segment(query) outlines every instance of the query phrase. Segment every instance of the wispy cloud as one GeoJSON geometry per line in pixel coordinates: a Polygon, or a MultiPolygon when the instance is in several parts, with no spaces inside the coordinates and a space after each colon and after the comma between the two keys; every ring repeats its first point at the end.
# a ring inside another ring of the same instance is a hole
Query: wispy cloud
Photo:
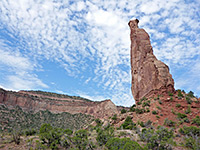
{"type": "MultiPolygon", "coordinates": [[[[0,63],[15,68],[15,78],[12,73],[5,76],[10,80],[10,87],[23,87],[16,83],[23,83],[24,87],[29,88],[40,86],[41,87],[48,87],[38,77],[34,71],[40,66],[40,60],[44,59],[48,61],[59,63],[72,77],[85,76],[84,84],[88,84],[89,87],[92,82],[95,82],[97,87],[104,89],[104,96],[100,93],[96,93],[97,96],[109,97],[117,104],[131,105],[133,102],[130,90],[130,48],[129,29],[127,23],[133,17],[139,18],[141,27],[145,29],[150,34],[153,47],[155,53],[158,58],[164,61],[173,69],[173,65],[180,66],[188,66],[193,61],[192,59],[200,55],[200,28],[199,11],[200,3],[194,1],[187,3],[181,0],[176,0],[166,1],[156,0],[150,1],[146,0],[142,1],[136,0],[118,1],[114,0],[106,1],[101,0],[91,1],[53,1],[45,0],[41,1],[23,0],[16,1],[8,0],[2,0],[0,3],[0,30],[8,30],[5,36],[13,36],[17,48],[7,41],[2,41],[0,45],[4,49],[0,49],[2,53],[0,63]],[[19,69],[27,73],[27,78],[16,73],[19,69]],[[92,71],[90,75],[82,73],[92,71]],[[9,47],[9,51],[5,50],[4,47],[9,47]],[[27,79],[32,78],[32,80],[27,79]]],[[[6,39],[3,35],[0,35],[0,39],[6,39]]],[[[179,79],[178,75],[175,81],[179,79]]]]}

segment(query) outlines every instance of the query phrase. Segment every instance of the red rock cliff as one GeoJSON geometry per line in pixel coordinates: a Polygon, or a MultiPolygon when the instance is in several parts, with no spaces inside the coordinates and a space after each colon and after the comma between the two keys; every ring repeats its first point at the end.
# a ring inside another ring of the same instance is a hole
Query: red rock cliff
{"type": "Polygon", "coordinates": [[[38,94],[36,94],[29,92],[22,91],[18,92],[7,91],[3,89],[0,88],[0,104],[4,104],[10,107],[19,106],[25,110],[29,111],[32,110],[38,112],[36,111],[42,110],[46,110],[46,109],[54,113],[68,112],[72,114],[80,113],[89,114],[95,117],[102,118],[109,118],[107,117],[112,116],[117,113],[118,113],[117,107],[115,105],[111,100],[107,100],[99,102],[88,101],[79,99],[64,98],[47,96],[38,94]]]}
{"type": "Polygon", "coordinates": [[[153,51],[148,33],[143,29],[138,28],[139,19],[134,19],[136,20],[131,20],[128,24],[130,28],[131,32],[130,34],[131,44],[131,62],[132,84],[132,93],[136,102],[140,99],[145,96],[147,97],[157,91],[168,92],[174,92],[174,81],[171,74],[169,73],[169,69],[167,65],[157,59],[153,53],[153,51]]]}

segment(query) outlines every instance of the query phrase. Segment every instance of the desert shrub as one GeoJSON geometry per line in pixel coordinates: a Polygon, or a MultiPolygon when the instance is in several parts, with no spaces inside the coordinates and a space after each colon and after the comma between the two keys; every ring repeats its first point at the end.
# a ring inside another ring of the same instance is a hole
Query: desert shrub
{"type": "Polygon", "coordinates": [[[189,126],[191,127],[184,126],[184,127],[179,129],[179,132],[184,135],[191,136],[200,136],[200,128],[193,126],[189,126]]]}
{"type": "Polygon", "coordinates": [[[187,115],[186,114],[178,113],[177,114],[178,119],[183,119],[187,117],[187,115]]]}
{"type": "Polygon", "coordinates": [[[192,101],[190,97],[186,96],[186,100],[188,104],[192,104],[192,101]]]}
{"type": "Polygon", "coordinates": [[[147,99],[146,97],[142,97],[144,98],[140,99],[141,102],[144,101],[148,100],[147,99]]]}
{"type": "Polygon", "coordinates": [[[130,116],[127,116],[127,117],[124,122],[121,126],[123,129],[130,129],[130,130],[134,129],[135,125],[135,122],[134,124],[130,116]]]}
{"type": "Polygon", "coordinates": [[[113,114],[115,115],[112,117],[112,120],[115,120],[116,122],[117,118],[117,114],[113,114]]]}
{"type": "Polygon", "coordinates": [[[185,110],[186,115],[187,114],[191,113],[191,106],[187,106],[189,107],[185,110]]]}
{"type": "Polygon", "coordinates": [[[121,110],[121,114],[127,113],[126,112],[126,110],[124,108],[121,110]]]}
{"type": "Polygon", "coordinates": [[[26,136],[31,136],[36,134],[36,130],[32,128],[33,129],[28,129],[24,131],[26,132],[24,132],[26,136]]]}
{"type": "Polygon", "coordinates": [[[199,150],[200,148],[200,137],[196,136],[194,137],[185,137],[184,139],[185,143],[184,141],[184,146],[190,149],[195,150],[199,150]]]}
{"type": "Polygon", "coordinates": [[[153,129],[143,129],[141,133],[139,135],[142,141],[147,142],[147,149],[172,149],[171,144],[169,144],[169,141],[171,141],[173,137],[173,130],[168,130],[168,129],[161,126],[158,126],[157,130],[156,131],[153,129]]]}
{"type": "Polygon", "coordinates": [[[20,143],[20,139],[21,133],[18,131],[14,130],[12,133],[12,139],[15,144],[19,145],[20,143]]]}
{"type": "Polygon", "coordinates": [[[130,112],[135,112],[135,109],[136,105],[134,103],[130,108],[130,112]]]}
{"type": "Polygon", "coordinates": [[[142,127],[145,127],[145,125],[143,121],[139,121],[136,123],[142,127]]]}
{"type": "Polygon", "coordinates": [[[145,109],[136,108],[135,110],[136,114],[143,114],[145,111],[145,109]]]}
{"type": "Polygon", "coordinates": [[[130,107],[130,112],[135,112],[136,108],[135,110],[135,107],[130,107]]]}
{"type": "Polygon", "coordinates": [[[162,101],[161,100],[157,101],[160,103],[158,104],[162,104],[162,101]]]}
{"type": "Polygon", "coordinates": [[[192,119],[192,124],[196,124],[196,125],[200,126],[200,117],[198,116],[196,116],[196,117],[192,119]]]}
{"type": "Polygon", "coordinates": [[[95,118],[95,121],[97,125],[98,126],[102,126],[103,123],[102,122],[98,117],[96,120],[95,118]]]}
{"type": "Polygon", "coordinates": [[[153,109],[152,114],[154,114],[154,115],[158,114],[158,112],[154,110],[153,109]]]}
{"type": "Polygon", "coordinates": [[[176,91],[178,91],[178,97],[182,98],[183,97],[184,97],[180,89],[176,91]]]}
{"type": "Polygon", "coordinates": [[[149,121],[145,122],[144,126],[145,124],[145,128],[146,126],[147,128],[151,126],[152,122],[151,120],[147,120],[149,121]]]}
{"type": "Polygon", "coordinates": [[[42,144],[48,144],[46,145],[52,149],[57,149],[57,144],[60,144],[61,137],[63,134],[62,129],[58,128],[54,128],[49,124],[43,124],[40,129],[40,131],[39,136],[42,142],[42,144]]]}
{"type": "Polygon", "coordinates": [[[87,130],[82,129],[77,131],[76,130],[74,137],[72,139],[74,146],[75,144],[77,148],[81,150],[85,150],[88,144],[88,134],[87,130]]]}
{"type": "Polygon", "coordinates": [[[63,132],[63,133],[68,135],[72,135],[73,131],[69,129],[65,129],[63,132]]]}
{"type": "Polygon", "coordinates": [[[174,121],[170,120],[167,118],[166,118],[164,122],[164,125],[171,127],[174,127],[176,123],[174,121]]]}
{"type": "Polygon", "coordinates": [[[138,103],[137,101],[137,105],[141,105],[142,103],[140,100],[138,103]]]}
{"type": "Polygon", "coordinates": [[[98,135],[97,135],[96,139],[99,145],[101,146],[106,144],[108,140],[114,137],[114,128],[112,127],[111,127],[104,129],[105,130],[101,129],[97,130],[98,135]]]}
{"type": "Polygon", "coordinates": [[[187,117],[182,120],[182,121],[188,123],[190,123],[190,121],[187,117]]]}
{"type": "Polygon", "coordinates": [[[176,104],[176,107],[179,108],[181,107],[181,104],[176,104]]]}
{"type": "Polygon", "coordinates": [[[194,94],[195,93],[191,91],[189,92],[188,92],[187,96],[190,97],[195,97],[194,94]]]}
{"type": "Polygon", "coordinates": [[[40,140],[36,140],[36,150],[44,150],[48,149],[48,147],[40,142],[38,141],[40,140]]]}
{"type": "Polygon", "coordinates": [[[173,93],[169,92],[171,93],[168,93],[169,96],[173,96],[173,93]]]}
{"type": "Polygon", "coordinates": [[[150,101],[145,101],[147,102],[143,102],[142,107],[150,106],[150,101]]]}
{"type": "Polygon", "coordinates": [[[173,97],[170,97],[170,101],[173,101],[173,97]]]}
{"type": "Polygon", "coordinates": [[[159,119],[161,117],[157,115],[156,114],[156,118],[159,119]]]}
{"type": "Polygon", "coordinates": [[[131,150],[135,149],[138,150],[142,150],[143,148],[136,142],[129,139],[131,138],[113,138],[109,139],[105,146],[110,150],[131,150]]]}
{"type": "Polygon", "coordinates": [[[162,109],[162,108],[158,106],[155,107],[160,110],[162,109]]]}

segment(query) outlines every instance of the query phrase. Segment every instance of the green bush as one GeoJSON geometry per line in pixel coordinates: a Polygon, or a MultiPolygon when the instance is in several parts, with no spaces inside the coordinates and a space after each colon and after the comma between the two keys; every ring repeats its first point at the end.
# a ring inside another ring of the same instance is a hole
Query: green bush
{"type": "Polygon", "coordinates": [[[192,119],[192,124],[196,124],[196,125],[200,126],[200,116],[196,116],[196,117],[192,119]]]}
{"type": "Polygon", "coordinates": [[[155,107],[160,110],[162,109],[162,108],[158,106],[155,107]]]}
{"type": "Polygon", "coordinates": [[[195,150],[199,150],[200,148],[200,137],[185,137],[184,140],[185,141],[184,146],[185,146],[190,149],[195,150]]]}
{"type": "Polygon", "coordinates": [[[136,108],[135,110],[136,114],[141,114],[145,113],[145,109],[136,108]]]}
{"type": "Polygon", "coordinates": [[[133,149],[138,150],[143,150],[143,149],[137,142],[133,141],[128,138],[120,138],[122,139],[118,138],[112,138],[110,139],[109,139],[105,146],[110,150],[135,150],[133,149]]]}
{"type": "Polygon", "coordinates": [[[113,138],[114,136],[114,128],[112,127],[110,127],[103,130],[104,129],[98,129],[97,131],[98,135],[97,135],[96,139],[100,146],[105,145],[109,139],[113,138]]]}
{"type": "Polygon", "coordinates": [[[154,115],[158,114],[158,112],[154,110],[153,109],[152,114],[154,114],[154,115]]]}
{"type": "Polygon", "coordinates": [[[116,121],[117,119],[117,114],[114,114],[113,118],[112,116],[112,120],[116,121]]]}
{"type": "Polygon", "coordinates": [[[176,107],[179,108],[181,107],[181,104],[176,104],[176,107]]]}
{"type": "Polygon", "coordinates": [[[141,102],[144,101],[148,100],[147,99],[146,97],[142,97],[144,98],[140,99],[141,102]]]}
{"type": "Polygon", "coordinates": [[[168,130],[168,129],[161,126],[158,126],[157,130],[156,131],[153,129],[143,129],[141,133],[139,135],[142,141],[147,142],[147,149],[172,149],[172,148],[169,143],[170,139],[171,141],[173,137],[173,130],[168,130]]]}
{"type": "Polygon", "coordinates": [[[174,121],[170,120],[167,118],[166,118],[164,122],[164,125],[171,127],[174,127],[176,123],[174,121]]]}
{"type": "Polygon", "coordinates": [[[159,100],[159,104],[162,104],[162,102],[163,101],[159,100]]]}
{"type": "Polygon", "coordinates": [[[34,129],[26,129],[28,130],[24,130],[26,131],[24,132],[26,136],[31,136],[36,134],[36,130],[34,129]]]}
{"type": "Polygon", "coordinates": [[[126,110],[124,108],[121,110],[121,114],[127,113],[126,112],[126,110]]]}
{"type": "Polygon", "coordinates": [[[191,127],[184,126],[184,127],[179,129],[179,132],[184,135],[191,136],[200,136],[200,128],[193,126],[189,126],[191,127]]]}
{"type": "Polygon", "coordinates": [[[98,117],[96,120],[95,118],[95,121],[97,125],[98,126],[102,126],[103,123],[102,122],[98,117]]]}
{"type": "Polygon", "coordinates": [[[187,117],[187,115],[186,114],[178,113],[177,114],[178,119],[183,119],[187,117]]]}
{"type": "Polygon", "coordinates": [[[180,98],[184,97],[180,89],[176,91],[178,91],[178,97],[182,97],[180,98]]]}
{"type": "Polygon", "coordinates": [[[192,101],[190,97],[186,96],[186,100],[188,104],[192,104],[192,101]]]}
{"type": "Polygon", "coordinates": [[[173,92],[172,94],[171,92],[167,95],[172,96],[173,96],[173,92]]]}
{"type": "Polygon", "coordinates": [[[186,115],[187,114],[191,113],[191,106],[187,106],[189,107],[185,110],[186,115]]]}
{"type": "Polygon", "coordinates": [[[142,103],[142,107],[150,106],[150,101],[147,101],[142,103]]]}
{"type": "Polygon", "coordinates": [[[87,130],[82,129],[80,130],[79,130],[75,132],[75,135],[72,139],[74,144],[75,144],[77,148],[81,150],[85,150],[88,144],[88,134],[87,130]]]}
{"type": "Polygon", "coordinates": [[[42,141],[42,144],[48,144],[46,145],[52,149],[57,149],[57,144],[60,144],[61,137],[63,134],[63,133],[62,129],[58,128],[54,128],[49,124],[43,124],[40,129],[40,131],[39,136],[42,141]]]}
{"type": "Polygon", "coordinates": [[[18,131],[13,131],[12,134],[12,139],[15,144],[19,145],[20,143],[20,139],[21,133],[18,131]]]}
{"type": "Polygon", "coordinates": [[[135,122],[134,124],[130,116],[127,116],[127,117],[124,122],[121,126],[123,129],[130,129],[130,130],[134,129],[135,125],[135,122]]]}
{"type": "Polygon", "coordinates": [[[195,97],[194,94],[195,93],[191,91],[186,95],[190,97],[195,97]]]}

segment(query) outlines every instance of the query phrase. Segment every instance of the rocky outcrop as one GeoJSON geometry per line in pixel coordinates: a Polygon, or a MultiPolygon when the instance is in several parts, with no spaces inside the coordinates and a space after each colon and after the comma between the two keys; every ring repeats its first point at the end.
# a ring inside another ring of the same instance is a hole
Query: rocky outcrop
{"type": "Polygon", "coordinates": [[[65,98],[57,97],[47,96],[30,92],[24,92],[26,91],[18,92],[7,91],[5,90],[0,88],[0,104],[4,104],[10,107],[20,106],[23,110],[28,111],[34,111],[36,112],[40,110],[48,110],[54,113],[68,112],[72,114],[80,113],[87,114],[91,115],[98,118],[108,118],[113,115],[118,113],[117,107],[115,105],[111,100],[107,100],[99,102],[89,101],[84,100],[80,99],[65,98]]]}
{"type": "Polygon", "coordinates": [[[157,59],[153,53],[153,51],[148,33],[143,29],[138,28],[139,19],[135,19],[130,21],[128,24],[130,28],[131,32],[130,34],[131,44],[131,62],[132,84],[132,93],[136,102],[143,97],[147,97],[159,91],[166,92],[174,92],[174,81],[171,74],[169,73],[169,69],[167,65],[157,59]]]}

